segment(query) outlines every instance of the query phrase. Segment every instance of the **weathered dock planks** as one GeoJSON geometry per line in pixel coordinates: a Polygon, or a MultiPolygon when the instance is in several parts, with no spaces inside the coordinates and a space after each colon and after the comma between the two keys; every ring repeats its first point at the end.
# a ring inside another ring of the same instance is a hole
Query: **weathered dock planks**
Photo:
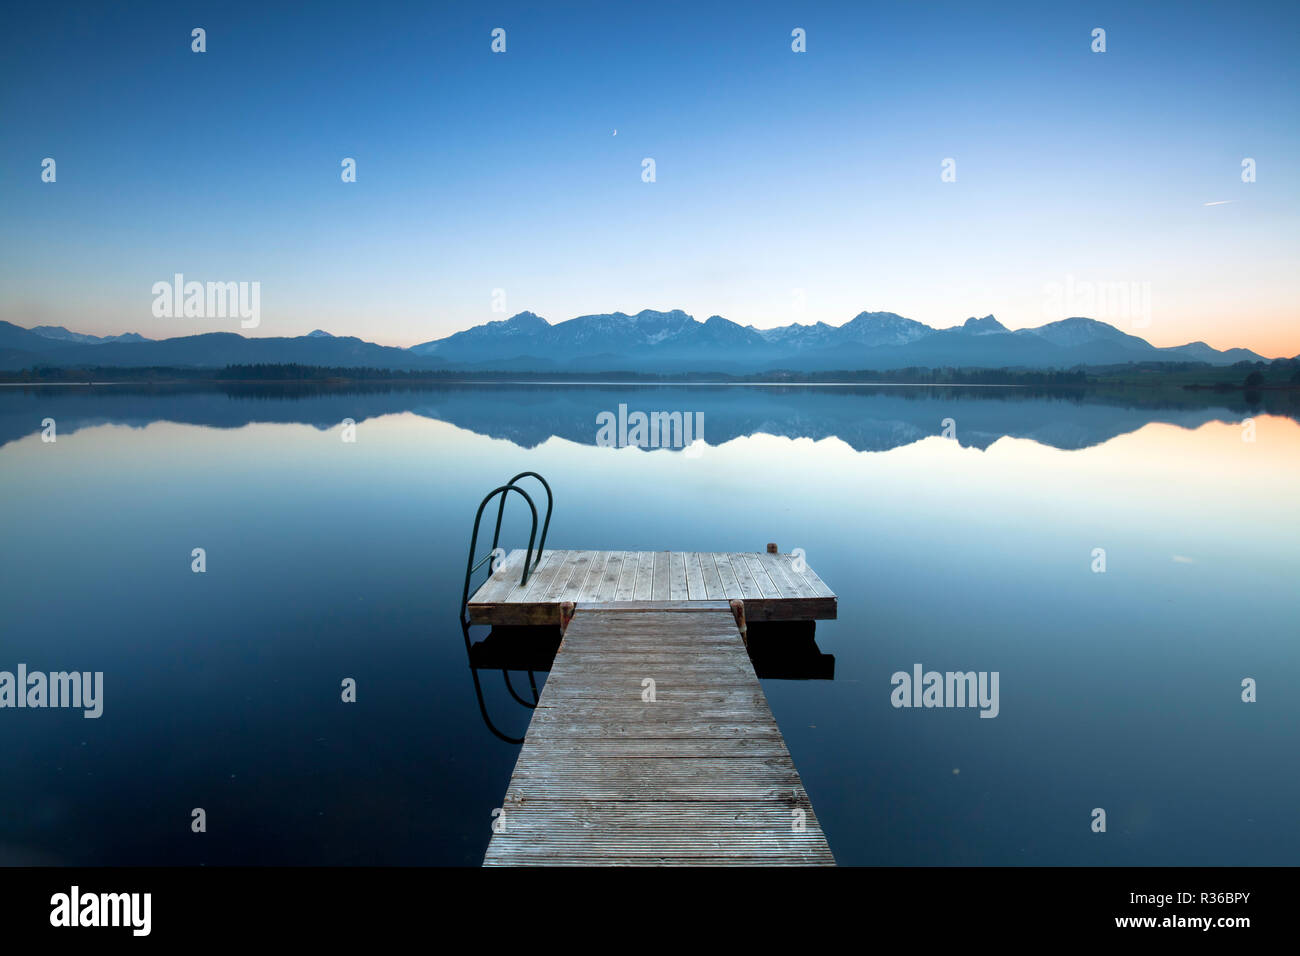
{"type": "Polygon", "coordinates": [[[525,586],[519,585],[525,553],[521,549],[509,553],[500,566],[469,599],[467,609],[471,623],[508,625],[561,624],[561,604],[572,603],[580,608],[615,607],[628,602],[709,602],[743,600],[748,621],[775,621],[835,619],[838,599],[811,568],[796,562],[793,555],[761,553],[653,552],[546,550],[525,586]]]}
{"type": "MultiPolygon", "coordinates": [[[[564,556],[543,587],[550,588],[573,554],[589,556],[580,570],[575,556],[569,577],[586,594],[608,587],[629,594],[632,600],[621,608],[579,606],[566,631],[523,743],[484,865],[832,865],[834,860],[754,671],[725,596],[732,579],[742,588],[735,555],[609,552],[599,578],[593,578],[603,552],[552,552],[549,561],[564,556]],[[681,599],[682,584],[689,591],[692,560],[702,581],[709,566],[720,598],[697,602],[681,599]],[[720,573],[719,558],[724,558],[732,577],[720,573]]],[[[752,594],[761,569],[771,582],[771,567],[742,556],[752,594]]]]}

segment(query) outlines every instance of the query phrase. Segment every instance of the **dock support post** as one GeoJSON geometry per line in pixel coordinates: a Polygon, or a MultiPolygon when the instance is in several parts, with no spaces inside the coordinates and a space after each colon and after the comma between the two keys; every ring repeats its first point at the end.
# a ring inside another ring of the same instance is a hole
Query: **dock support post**
{"type": "Polygon", "coordinates": [[[734,599],[729,602],[732,613],[735,620],[743,642],[747,648],[747,628],[743,601],[738,599],[734,599]]]}

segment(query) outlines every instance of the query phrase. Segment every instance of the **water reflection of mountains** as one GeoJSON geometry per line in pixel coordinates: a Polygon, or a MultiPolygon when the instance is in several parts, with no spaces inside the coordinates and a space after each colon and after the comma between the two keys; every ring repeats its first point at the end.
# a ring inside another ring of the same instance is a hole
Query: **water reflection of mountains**
{"type": "Polygon", "coordinates": [[[1017,388],[928,387],[458,385],[420,386],[230,386],[216,387],[123,386],[0,388],[0,445],[41,431],[41,420],[52,417],[61,436],[92,426],[114,424],[140,427],[159,421],[232,429],[254,423],[300,423],[324,430],[337,427],[346,417],[360,423],[380,416],[409,412],[530,449],[554,436],[585,445],[596,445],[596,414],[626,405],[629,411],[703,412],[705,441],[712,446],[755,434],[818,440],[835,437],[859,451],[884,451],[940,434],[944,418],[953,418],[959,444],[984,449],[1001,437],[1023,438],[1063,450],[1090,447],[1157,421],[1192,429],[1212,421],[1235,422],[1254,414],[1276,414],[1300,420],[1300,399],[1294,391],[1218,394],[1177,390],[1116,392],[1017,388]]]}

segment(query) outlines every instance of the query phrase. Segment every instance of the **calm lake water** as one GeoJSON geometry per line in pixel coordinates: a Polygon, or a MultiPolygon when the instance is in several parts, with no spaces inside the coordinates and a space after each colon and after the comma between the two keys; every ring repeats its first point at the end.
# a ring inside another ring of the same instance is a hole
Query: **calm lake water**
{"type": "MultiPolygon", "coordinates": [[[[483,723],[457,617],[473,509],[488,490],[526,468],[546,475],[557,495],[549,543],[556,548],[732,551],[798,548],[839,597],[839,620],[817,624],[817,645],[835,658],[834,680],[764,680],[763,686],[837,859],[844,864],[1300,864],[1300,632],[1297,477],[1300,473],[1300,406],[1285,397],[1086,397],[1001,389],[559,386],[414,389],[108,388],[0,388],[1,669],[103,671],[103,717],[86,720],[78,710],[0,709],[0,864],[479,864],[518,752],[483,723]],[[1000,673],[1000,713],[992,720],[969,708],[894,709],[890,676],[914,668],[1000,673]],[[597,447],[595,416],[619,408],[703,413],[705,446],[687,451],[597,447]],[[206,810],[207,834],[191,833],[193,808],[206,810]],[[356,680],[357,703],[340,701],[341,680],[356,680]],[[1091,832],[1093,808],[1106,809],[1107,833],[1091,832]],[[1242,702],[1242,679],[1256,679],[1258,702],[1242,702]],[[191,572],[192,549],[206,549],[206,573],[191,572]],[[55,420],[57,442],[41,440],[45,418],[55,420]],[[343,419],[356,421],[356,442],[343,442],[343,419]]],[[[530,715],[495,672],[481,672],[485,709],[503,734],[522,737],[530,715]]],[[[515,513],[506,542],[521,547],[527,532],[515,513]]]]}

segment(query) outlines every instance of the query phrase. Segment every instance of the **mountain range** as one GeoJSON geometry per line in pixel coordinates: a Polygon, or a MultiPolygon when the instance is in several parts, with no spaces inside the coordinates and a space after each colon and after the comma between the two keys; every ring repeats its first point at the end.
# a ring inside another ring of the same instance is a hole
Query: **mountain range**
{"type": "Polygon", "coordinates": [[[1097,319],[1071,317],[1031,329],[1009,330],[990,314],[943,330],[888,312],[863,312],[839,327],[823,323],[756,329],[715,315],[702,322],[679,310],[664,312],[646,310],[633,315],[618,313],[582,316],[553,324],[530,311],[407,348],[390,347],[316,330],[304,336],[248,338],[229,331],[151,340],[134,333],[99,338],[48,325],[28,329],[0,320],[0,369],[17,370],[34,366],[219,367],[235,364],[293,363],[322,366],[441,370],[573,372],[612,371],[655,372],[712,371],[739,374],[770,371],[888,370],[915,367],[1057,369],[1151,361],[1194,362],[1222,365],[1267,359],[1245,348],[1215,349],[1203,342],[1160,348],[1097,319]]]}

